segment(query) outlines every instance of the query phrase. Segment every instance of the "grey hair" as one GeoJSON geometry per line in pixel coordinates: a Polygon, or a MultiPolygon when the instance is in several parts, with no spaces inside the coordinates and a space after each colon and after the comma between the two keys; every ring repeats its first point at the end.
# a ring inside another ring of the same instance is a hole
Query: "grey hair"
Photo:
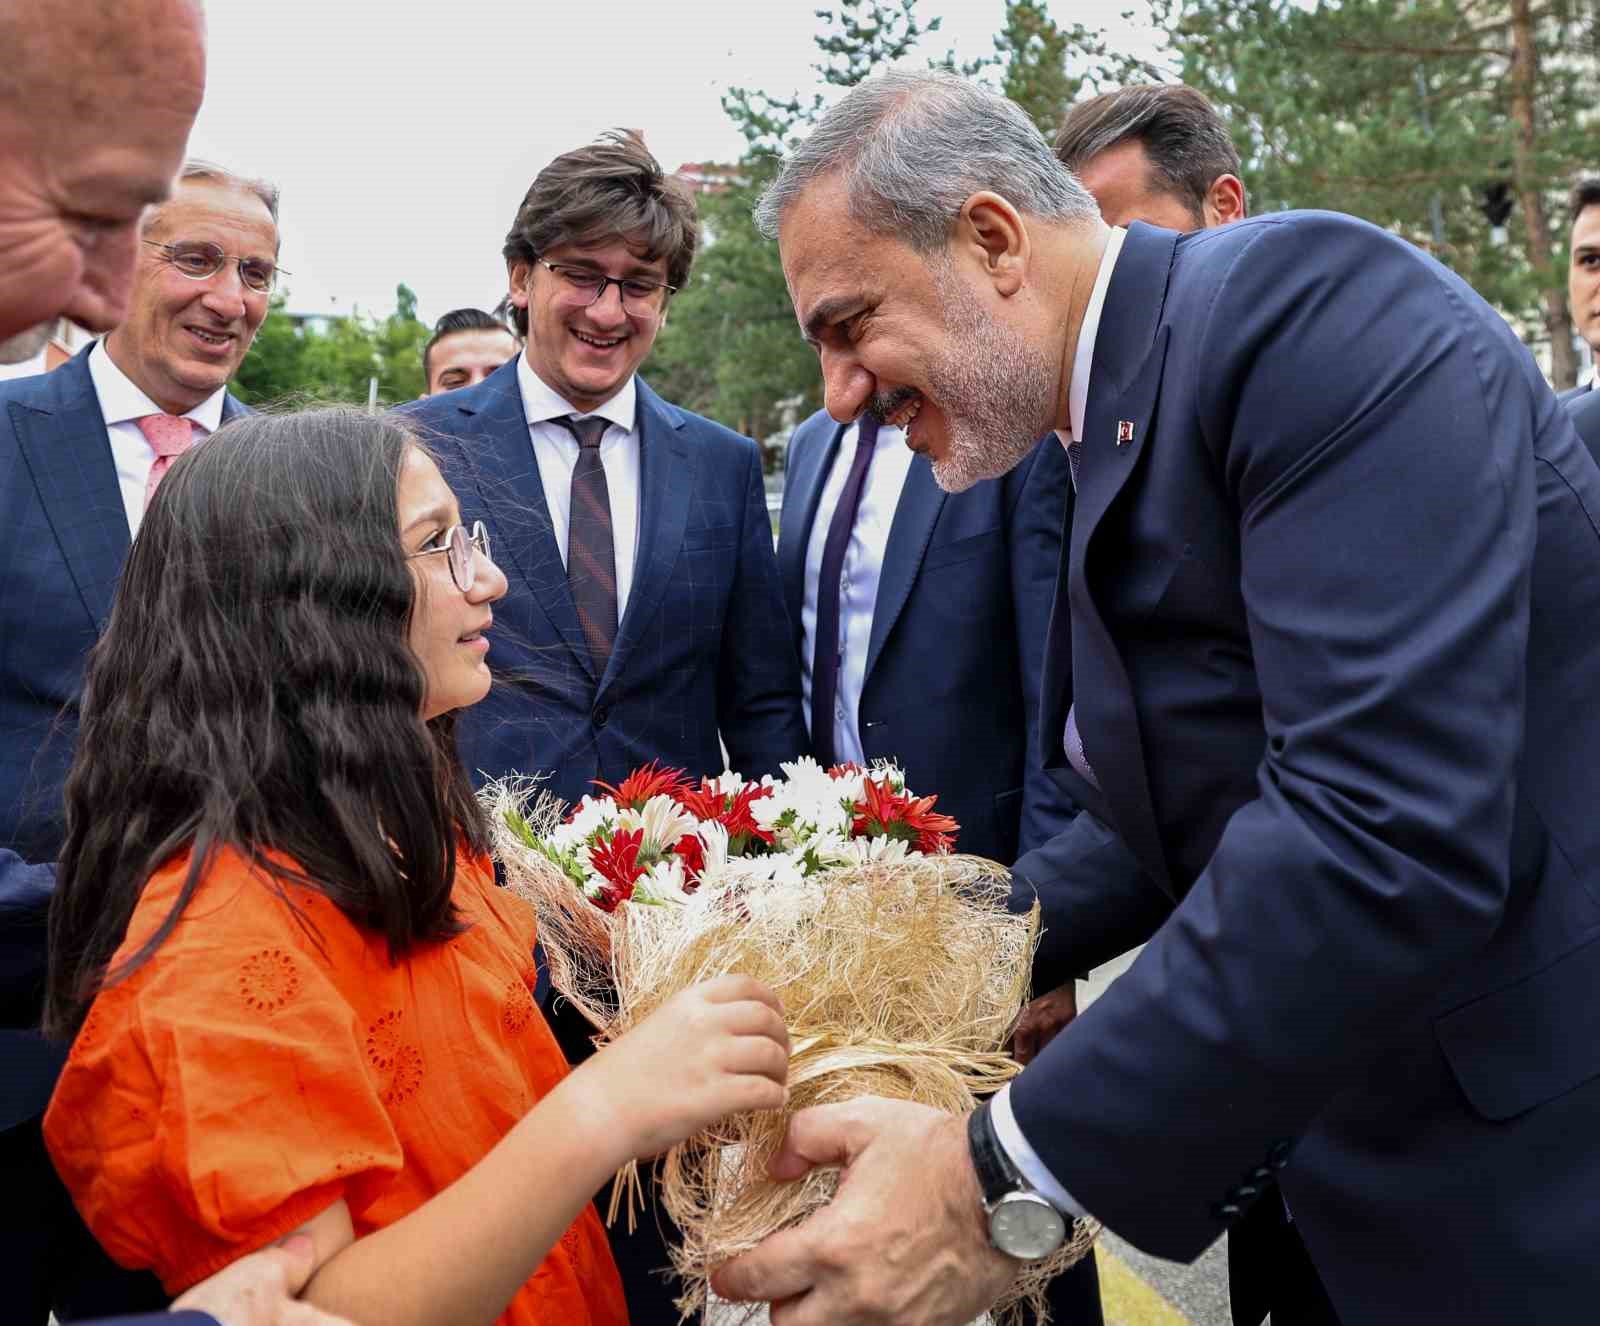
{"type": "Polygon", "coordinates": [[[774,239],[784,213],[811,184],[831,173],[842,172],[852,218],[872,232],[896,235],[920,253],[930,253],[944,246],[965,202],[974,193],[991,190],[1025,213],[1050,220],[1069,221],[1098,217],[1093,198],[1055,156],[1037,128],[1017,104],[970,81],[948,73],[892,71],[859,84],[824,114],[808,137],[786,159],[778,176],[756,203],[755,222],[762,234],[774,239]]]}
{"type": "MultiPolygon", "coordinates": [[[[204,180],[228,185],[249,193],[259,199],[266,207],[274,224],[278,225],[280,192],[277,185],[260,178],[241,175],[209,160],[191,157],[185,160],[179,172],[178,179],[179,184],[193,180],[204,180]]],[[[146,219],[152,219],[157,209],[153,209],[146,219]]]]}

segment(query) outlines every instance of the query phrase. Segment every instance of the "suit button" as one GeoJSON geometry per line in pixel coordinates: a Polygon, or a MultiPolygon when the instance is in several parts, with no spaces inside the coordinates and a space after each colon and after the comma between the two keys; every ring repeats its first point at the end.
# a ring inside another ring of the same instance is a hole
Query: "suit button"
{"type": "Polygon", "coordinates": [[[1252,1200],[1259,1195],[1261,1189],[1247,1183],[1240,1185],[1234,1189],[1231,1195],[1235,1200],[1244,1201],[1252,1200]]]}
{"type": "Polygon", "coordinates": [[[603,728],[607,725],[609,718],[609,711],[604,707],[597,707],[593,712],[592,717],[593,725],[597,728],[603,728]]]}
{"type": "Polygon", "coordinates": [[[1229,1222],[1239,1217],[1243,1212],[1240,1206],[1232,1202],[1225,1202],[1217,1205],[1213,1208],[1214,1213],[1219,1220],[1229,1222]]]}
{"type": "Polygon", "coordinates": [[[1273,1172],[1270,1168],[1263,1166],[1255,1168],[1251,1171],[1248,1177],[1251,1182],[1259,1184],[1271,1181],[1273,1177],[1273,1172]]]}
{"type": "Polygon", "coordinates": [[[1294,1145],[1293,1140],[1283,1139],[1273,1144],[1268,1155],[1268,1165],[1275,1170],[1280,1170],[1286,1166],[1294,1145]]]}

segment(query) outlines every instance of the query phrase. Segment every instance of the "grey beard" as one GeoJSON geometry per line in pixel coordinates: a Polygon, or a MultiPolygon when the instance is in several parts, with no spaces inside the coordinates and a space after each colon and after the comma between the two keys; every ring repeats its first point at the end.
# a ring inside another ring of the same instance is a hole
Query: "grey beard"
{"type": "Polygon", "coordinates": [[[946,492],[961,492],[982,480],[1000,477],[1021,462],[1050,427],[1055,382],[1049,358],[985,315],[974,297],[954,280],[935,275],[944,297],[946,343],[954,350],[929,368],[930,387],[944,414],[950,436],[948,456],[932,465],[935,481],[946,492]]]}
{"type": "Polygon", "coordinates": [[[37,355],[46,345],[54,328],[54,322],[46,322],[11,337],[0,339],[0,364],[15,364],[23,362],[37,355]]]}

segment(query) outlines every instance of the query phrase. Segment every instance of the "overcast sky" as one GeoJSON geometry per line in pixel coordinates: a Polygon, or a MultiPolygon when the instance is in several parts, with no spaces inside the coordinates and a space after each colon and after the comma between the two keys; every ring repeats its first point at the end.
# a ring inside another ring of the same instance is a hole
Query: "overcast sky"
{"type": "MultiPolygon", "coordinates": [[[[500,247],[518,203],[537,171],[553,157],[616,126],[638,128],[667,170],[691,161],[736,159],[744,146],[719,105],[731,85],[782,93],[814,87],[816,11],[825,0],[357,0],[207,0],[209,58],[206,97],[191,140],[191,152],[275,181],[282,188],[282,260],[291,310],[388,313],[401,280],[416,290],[425,320],[460,305],[492,306],[506,290],[500,247]]],[[[988,54],[1003,11],[1003,0],[920,0],[920,17],[945,19],[924,55],[936,57],[952,46],[962,59],[988,54]]],[[[1127,0],[1052,1],[1055,18],[1106,27],[1149,51],[1149,36],[1119,21],[1127,0]]]]}

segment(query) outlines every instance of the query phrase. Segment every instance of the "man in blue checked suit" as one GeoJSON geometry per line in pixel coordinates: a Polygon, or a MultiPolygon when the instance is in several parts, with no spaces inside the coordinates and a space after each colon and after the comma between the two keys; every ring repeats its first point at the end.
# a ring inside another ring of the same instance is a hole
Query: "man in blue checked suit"
{"type": "MultiPolygon", "coordinates": [[[[467,521],[482,520],[510,589],[496,609],[489,659],[496,679],[489,698],[460,717],[461,756],[476,776],[535,775],[567,803],[652,761],[710,776],[730,767],[755,778],[806,752],[799,672],[777,574],[758,449],[752,441],[662,400],[637,374],[691,265],[698,231],[692,198],[664,174],[636,134],[615,134],[556,159],[534,179],[504,245],[514,315],[527,349],[479,384],[401,407],[434,449],[467,521]]],[[[613,1229],[613,1245],[635,1326],[678,1318],[657,1271],[669,1263],[652,1211],[632,1237],[613,1229]]],[[[590,1053],[589,1030],[563,1000],[555,1002],[550,1021],[570,1059],[590,1053]]]]}
{"type": "Polygon", "coordinates": [[[173,459],[245,409],[226,389],[268,309],[278,246],[276,189],[198,161],[185,165],[170,199],[144,216],[127,316],[114,331],[53,373],[0,384],[0,511],[9,534],[0,555],[0,960],[5,1030],[0,1030],[0,1156],[20,1195],[0,1210],[0,1264],[20,1322],[41,1322],[52,1305],[62,1315],[119,1306],[126,1301],[165,1301],[153,1279],[117,1273],[90,1242],[45,1156],[37,1123],[55,1081],[62,1051],[28,1030],[37,1022],[45,959],[44,916],[63,830],[62,786],[72,757],[84,664],[105,623],[120,570],[148,500],[173,459]]]}

